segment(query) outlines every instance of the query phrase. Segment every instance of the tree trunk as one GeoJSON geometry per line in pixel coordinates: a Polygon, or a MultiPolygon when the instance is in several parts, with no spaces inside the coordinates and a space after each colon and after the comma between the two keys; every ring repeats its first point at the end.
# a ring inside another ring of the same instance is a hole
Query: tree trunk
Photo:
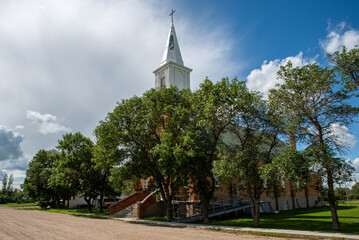
{"type": "Polygon", "coordinates": [[[275,207],[276,211],[279,211],[279,201],[277,195],[275,198],[275,207]]]}
{"type": "Polygon", "coordinates": [[[205,201],[203,204],[203,218],[204,216],[203,221],[204,223],[208,223],[209,222],[208,213],[209,202],[205,201]]]}
{"type": "Polygon", "coordinates": [[[279,211],[279,205],[278,194],[279,196],[278,192],[277,183],[275,183],[273,187],[273,192],[275,200],[275,210],[278,211],[279,211]]]}
{"type": "Polygon", "coordinates": [[[84,199],[86,202],[88,206],[88,210],[91,214],[92,212],[92,210],[91,197],[87,198],[85,196],[84,199]]]}
{"type": "Polygon", "coordinates": [[[259,200],[255,200],[251,198],[250,200],[251,204],[251,211],[253,222],[253,226],[257,227],[258,225],[259,227],[259,200]]]}
{"type": "Polygon", "coordinates": [[[290,192],[292,204],[292,209],[296,209],[295,202],[295,197],[294,193],[293,186],[292,182],[290,182],[290,192]]]}
{"type": "Polygon", "coordinates": [[[173,218],[173,213],[174,215],[173,211],[171,215],[171,210],[169,201],[167,199],[166,201],[164,200],[165,207],[166,213],[165,212],[167,219],[168,220],[169,220],[173,218]]]}
{"type": "Polygon", "coordinates": [[[260,205],[260,201],[256,199],[255,202],[254,211],[253,220],[253,224],[256,228],[257,227],[259,226],[260,210],[259,211],[260,207],[259,209],[260,205]]]}
{"type": "Polygon", "coordinates": [[[335,198],[333,186],[333,180],[331,171],[327,169],[328,190],[328,201],[329,201],[332,218],[332,230],[336,230],[339,231],[340,229],[339,221],[336,209],[335,200],[335,198]]]}
{"type": "Polygon", "coordinates": [[[290,143],[291,148],[294,150],[296,150],[296,142],[295,135],[293,133],[289,133],[290,143]]]}
{"type": "Polygon", "coordinates": [[[67,201],[67,209],[69,209],[70,201],[71,198],[70,197],[67,201]]]}
{"type": "Polygon", "coordinates": [[[306,185],[304,189],[306,202],[306,208],[309,208],[310,207],[309,202],[309,192],[308,185],[306,185]]]}
{"type": "Polygon", "coordinates": [[[104,193],[102,189],[100,191],[100,195],[99,204],[100,202],[99,209],[100,213],[103,213],[103,203],[104,193]]]}

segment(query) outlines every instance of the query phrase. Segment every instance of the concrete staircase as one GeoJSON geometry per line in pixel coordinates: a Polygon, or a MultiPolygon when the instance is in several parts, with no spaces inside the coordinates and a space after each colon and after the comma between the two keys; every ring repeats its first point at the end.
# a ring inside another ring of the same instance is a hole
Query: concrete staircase
{"type": "Polygon", "coordinates": [[[129,206],[123,209],[122,209],[114,214],[113,213],[113,217],[120,218],[137,218],[138,216],[138,202],[135,202],[129,206]]]}
{"type": "Polygon", "coordinates": [[[129,196],[114,204],[110,204],[110,212],[111,216],[121,218],[141,218],[145,213],[152,205],[156,203],[156,198],[155,200],[154,194],[157,192],[155,191],[151,193],[135,192],[129,196]]]}

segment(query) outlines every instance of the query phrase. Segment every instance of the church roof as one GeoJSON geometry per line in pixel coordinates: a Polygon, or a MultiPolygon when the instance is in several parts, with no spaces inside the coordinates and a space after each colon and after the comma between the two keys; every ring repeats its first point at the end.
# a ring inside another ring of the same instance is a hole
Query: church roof
{"type": "Polygon", "coordinates": [[[176,63],[179,65],[184,66],[184,65],[180,50],[173,22],[171,22],[171,25],[168,36],[164,53],[162,59],[161,66],[167,63],[172,62],[176,63]]]}

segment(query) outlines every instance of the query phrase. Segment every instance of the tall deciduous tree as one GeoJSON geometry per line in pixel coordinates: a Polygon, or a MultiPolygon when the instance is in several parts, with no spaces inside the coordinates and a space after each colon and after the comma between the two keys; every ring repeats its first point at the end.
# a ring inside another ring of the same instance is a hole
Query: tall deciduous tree
{"type": "MultiPolygon", "coordinates": [[[[288,138],[290,147],[293,153],[297,151],[297,142],[303,138],[302,130],[302,125],[301,123],[302,119],[300,115],[296,113],[293,109],[288,108],[287,102],[283,102],[280,95],[278,96],[276,90],[272,89],[269,94],[269,103],[271,107],[276,110],[277,114],[281,117],[285,133],[287,138],[288,138]]],[[[293,178],[289,178],[289,185],[292,204],[293,209],[297,208],[296,207],[295,196],[295,190],[294,188],[295,182],[293,182],[293,178]]],[[[306,204],[309,208],[309,202],[308,193],[309,189],[307,185],[304,188],[306,199],[306,204]]],[[[278,160],[274,161],[279,164],[278,160]]]]}
{"type": "Polygon", "coordinates": [[[215,84],[207,79],[200,86],[199,90],[194,93],[194,98],[193,107],[196,114],[194,124],[196,131],[192,131],[199,133],[194,144],[198,144],[195,148],[197,153],[195,162],[193,161],[195,170],[191,171],[190,179],[193,183],[194,190],[201,198],[204,211],[204,221],[208,221],[208,207],[215,190],[216,183],[212,169],[215,160],[219,158],[219,151],[222,141],[221,137],[238,116],[238,111],[244,106],[245,102],[243,96],[247,94],[247,89],[245,83],[236,79],[230,80],[225,78],[215,84]]]}
{"type": "Polygon", "coordinates": [[[340,229],[335,203],[334,188],[334,183],[338,176],[336,167],[342,164],[340,159],[334,157],[332,152],[341,150],[343,146],[337,143],[333,135],[333,124],[347,125],[353,122],[353,118],[358,115],[358,108],[353,107],[346,102],[351,96],[335,86],[341,82],[336,78],[334,70],[326,68],[321,68],[316,64],[307,65],[302,67],[295,67],[289,62],[286,66],[282,66],[278,73],[278,77],[285,81],[277,90],[273,90],[278,98],[284,103],[286,103],[287,108],[302,118],[303,129],[307,129],[306,134],[308,142],[316,152],[315,159],[318,164],[317,167],[325,173],[325,177],[328,187],[328,200],[330,205],[332,216],[332,227],[335,231],[340,229]]]}
{"type": "Polygon", "coordinates": [[[94,179],[93,184],[96,185],[92,188],[96,189],[100,197],[99,200],[99,206],[101,214],[104,208],[103,204],[103,200],[105,195],[112,196],[122,191],[116,191],[111,182],[110,181],[111,171],[117,164],[118,159],[121,159],[112,154],[112,151],[108,150],[105,146],[101,145],[103,143],[100,139],[94,147],[94,158],[92,159],[93,165],[94,179]]]}
{"type": "MultiPolygon", "coordinates": [[[[62,176],[59,180],[68,183],[69,187],[69,191],[73,194],[78,193],[83,196],[87,203],[90,212],[92,211],[91,204],[92,199],[98,196],[97,185],[97,173],[94,168],[94,164],[92,160],[93,156],[93,149],[94,145],[92,141],[88,138],[85,137],[79,132],[73,134],[71,133],[65,134],[61,140],[59,140],[59,144],[57,148],[61,151],[62,157],[57,167],[59,171],[58,173],[62,176]]],[[[71,197],[75,195],[69,196],[71,197]]]]}
{"type": "Polygon", "coordinates": [[[57,189],[49,183],[54,171],[56,163],[59,160],[60,156],[59,152],[55,150],[50,150],[48,151],[44,150],[40,150],[32,159],[26,172],[26,175],[23,187],[25,192],[27,196],[35,200],[38,200],[45,203],[50,202],[50,205],[57,208],[60,204],[60,200],[63,196],[61,195],[61,191],[59,191],[60,185],[57,189]]]}
{"type": "MultiPolygon", "coordinates": [[[[261,176],[260,167],[269,163],[278,152],[278,145],[282,142],[278,139],[278,135],[282,133],[281,122],[276,117],[275,112],[271,112],[266,103],[258,92],[251,92],[247,89],[241,95],[238,100],[242,102],[236,112],[236,116],[231,123],[228,129],[229,139],[227,142],[227,150],[222,159],[216,162],[215,167],[215,173],[222,179],[229,181],[236,182],[239,189],[245,191],[249,196],[251,203],[251,208],[254,226],[259,226],[259,214],[260,196],[267,189],[261,176]]],[[[273,183],[277,179],[271,179],[273,183]]]]}

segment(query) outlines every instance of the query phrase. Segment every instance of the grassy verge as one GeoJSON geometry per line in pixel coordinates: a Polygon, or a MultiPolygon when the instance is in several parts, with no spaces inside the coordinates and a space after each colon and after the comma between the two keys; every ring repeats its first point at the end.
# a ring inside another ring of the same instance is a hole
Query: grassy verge
{"type": "Polygon", "coordinates": [[[169,221],[167,217],[148,217],[146,218],[140,218],[140,220],[144,220],[155,221],[160,221],[167,222],[169,221]]]}
{"type": "Polygon", "coordinates": [[[30,203],[13,203],[1,204],[0,206],[9,207],[26,207],[37,206],[38,203],[36,202],[32,202],[30,203]]]}
{"type": "Polygon", "coordinates": [[[99,218],[103,219],[105,218],[107,219],[110,215],[110,213],[108,209],[104,209],[104,212],[102,213],[101,214],[98,208],[93,208],[92,210],[94,211],[91,213],[87,210],[89,209],[66,209],[48,208],[49,209],[41,208],[42,209],[36,208],[29,208],[25,210],[38,210],[42,211],[49,212],[64,214],[70,215],[87,217],[94,218],[99,218]]]}
{"type": "MultiPolygon", "coordinates": [[[[284,238],[288,239],[292,238],[297,239],[305,239],[316,240],[329,239],[327,238],[320,237],[314,236],[310,236],[294,235],[278,233],[256,232],[258,231],[238,231],[222,229],[207,229],[210,231],[222,232],[231,233],[238,235],[244,235],[246,234],[264,236],[271,237],[284,238]]],[[[331,239],[337,239],[335,238],[328,238],[331,239]]]]}
{"type": "MultiPolygon", "coordinates": [[[[331,229],[331,215],[329,206],[325,206],[323,207],[318,207],[306,209],[301,209],[285,211],[281,211],[279,214],[267,215],[261,216],[260,224],[260,228],[286,229],[329,232],[336,232],[331,229]]],[[[338,214],[341,227],[341,233],[359,234],[359,203],[352,203],[348,204],[342,204],[338,206],[338,214]]],[[[253,227],[253,220],[250,218],[239,218],[230,220],[214,221],[210,222],[211,225],[233,226],[248,227],[253,227]]]]}

